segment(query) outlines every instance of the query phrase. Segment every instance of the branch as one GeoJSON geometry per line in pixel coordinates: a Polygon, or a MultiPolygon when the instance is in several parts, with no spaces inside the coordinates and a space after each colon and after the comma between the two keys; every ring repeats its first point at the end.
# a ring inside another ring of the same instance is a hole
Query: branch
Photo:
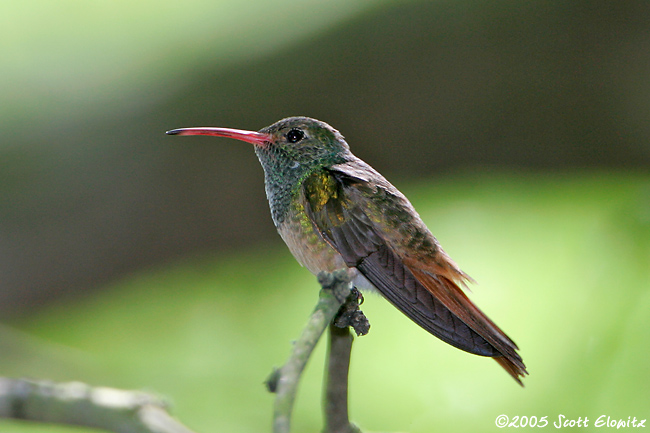
{"type": "Polygon", "coordinates": [[[103,387],[94,387],[78,382],[74,382],[58,384],[45,381],[33,381],[22,379],[0,378],[0,417],[52,423],[81,425],[119,433],[194,433],[169,415],[166,404],[160,399],[142,392],[121,390],[103,387]]]}
{"type": "MultiPolygon", "coordinates": [[[[356,289],[351,289],[350,279],[345,269],[331,273],[320,273],[318,278],[322,288],[319,294],[319,300],[299,339],[295,343],[290,357],[282,368],[275,370],[267,381],[268,390],[278,393],[275,400],[273,431],[277,433],[288,433],[290,429],[290,419],[300,377],[315,346],[326,328],[330,326],[325,402],[325,433],[359,433],[360,429],[349,423],[347,407],[347,382],[352,340],[349,327],[353,328],[358,336],[367,333],[370,325],[359,308],[359,303],[362,298],[356,289]]],[[[194,433],[169,415],[166,404],[160,399],[142,392],[90,386],[80,382],[58,383],[20,379],[0,378],[0,417],[43,422],[88,426],[118,433],[194,433]]]]}
{"type": "Polygon", "coordinates": [[[322,288],[319,294],[319,300],[307,324],[298,340],[294,344],[292,352],[286,363],[279,369],[275,370],[267,381],[267,386],[271,392],[276,392],[274,410],[273,433],[289,433],[291,415],[299,381],[303,370],[316,344],[327,327],[332,321],[341,306],[350,293],[351,287],[349,276],[344,269],[330,274],[323,272],[317,276],[322,288]]]}
{"type": "Polygon", "coordinates": [[[363,297],[357,289],[353,288],[345,302],[340,308],[335,318],[329,326],[329,341],[326,365],[325,388],[323,399],[323,406],[325,426],[322,433],[361,433],[360,429],[349,421],[348,410],[348,377],[353,338],[349,328],[353,329],[358,336],[367,334],[370,327],[368,320],[359,307],[363,301],[363,297]]]}
{"type": "Polygon", "coordinates": [[[323,404],[325,427],[323,433],[358,433],[361,431],[349,422],[348,409],[348,376],[353,337],[348,327],[341,328],[333,323],[329,327],[329,340],[327,360],[324,398],[323,404]]]}

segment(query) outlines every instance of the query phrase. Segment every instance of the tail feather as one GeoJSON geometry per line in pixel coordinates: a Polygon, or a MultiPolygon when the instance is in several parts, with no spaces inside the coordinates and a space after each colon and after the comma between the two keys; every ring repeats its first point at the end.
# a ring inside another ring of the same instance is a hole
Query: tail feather
{"type": "Polygon", "coordinates": [[[483,356],[493,357],[521,386],[521,378],[527,373],[525,365],[517,352],[518,347],[509,337],[469,300],[460,287],[451,278],[453,273],[440,271],[435,273],[417,268],[408,259],[402,260],[387,247],[380,247],[357,264],[357,269],[396,307],[424,329],[446,342],[465,351],[483,356]]]}
{"type": "Polygon", "coordinates": [[[459,286],[464,284],[468,277],[454,265],[444,252],[440,251],[437,259],[432,265],[430,261],[425,263],[411,259],[406,259],[405,264],[422,285],[439,301],[456,316],[493,346],[500,355],[493,358],[523,387],[521,378],[528,373],[521,357],[517,352],[518,346],[491,320],[471,301],[459,286]]]}
{"type": "Polygon", "coordinates": [[[529,373],[527,371],[520,358],[519,363],[515,363],[512,359],[502,356],[498,356],[493,358],[496,362],[508,372],[514,379],[517,383],[523,387],[524,385],[521,379],[525,375],[529,373]]]}

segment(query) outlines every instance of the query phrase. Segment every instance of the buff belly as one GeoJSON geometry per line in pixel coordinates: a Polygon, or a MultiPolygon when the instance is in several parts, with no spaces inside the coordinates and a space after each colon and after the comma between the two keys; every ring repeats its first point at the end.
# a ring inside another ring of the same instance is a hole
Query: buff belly
{"type": "Polygon", "coordinates": [[[353,283],[357,289],[375,291],[374,286],[354,267],[348,267],[339,253],[315,231],[312,223],[302,209],[295,209],[300,206],[295,206],[284,221],[277,226],[277,230],[293,255],[300,264],[308,269],[312,274],[317,275],[320,271],[332,272],[339,269],[347,268],[353,283]]]}

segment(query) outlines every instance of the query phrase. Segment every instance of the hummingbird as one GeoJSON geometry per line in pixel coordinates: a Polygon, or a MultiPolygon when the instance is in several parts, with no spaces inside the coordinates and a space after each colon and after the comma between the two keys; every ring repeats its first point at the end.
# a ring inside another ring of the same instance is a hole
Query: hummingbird
{"type": "Polygon", "coordinates": [[[342,135],[327,123],[307,117],[288,117],[258,131],[213,127],[193,127],[166,131],[171,135],[203,135],[232,138],[252,144],[264,171],[266,193],[275,227],[297,261],[315,275],[322,271],[332,272],[342,268],[347,269],[355,287],[361,290],[376,290],[400,311],[425,330],[452,346],[473,354],[492,358],[500,365],[523,387],[521,378],[528,373],[515,343],[468,298],[463,290],[472,279],[447,255],[407,198],[371,166],[351,153],[349,146],[342,135]]]}

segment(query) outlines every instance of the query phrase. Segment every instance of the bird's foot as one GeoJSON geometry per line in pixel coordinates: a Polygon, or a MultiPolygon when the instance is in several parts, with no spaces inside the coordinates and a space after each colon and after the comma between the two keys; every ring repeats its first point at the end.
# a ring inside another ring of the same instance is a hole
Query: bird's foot
{"type": "Polygon", "coordinates": [[[340,328],[351,327],[353,328],[357,336],[366,335],[369,331],[370,325],[368,320],[359,307],[363,302],[363,295],[354,287],[350,292],[346,300],[339,310],[333,321],[334,325],[340,328]]]}

